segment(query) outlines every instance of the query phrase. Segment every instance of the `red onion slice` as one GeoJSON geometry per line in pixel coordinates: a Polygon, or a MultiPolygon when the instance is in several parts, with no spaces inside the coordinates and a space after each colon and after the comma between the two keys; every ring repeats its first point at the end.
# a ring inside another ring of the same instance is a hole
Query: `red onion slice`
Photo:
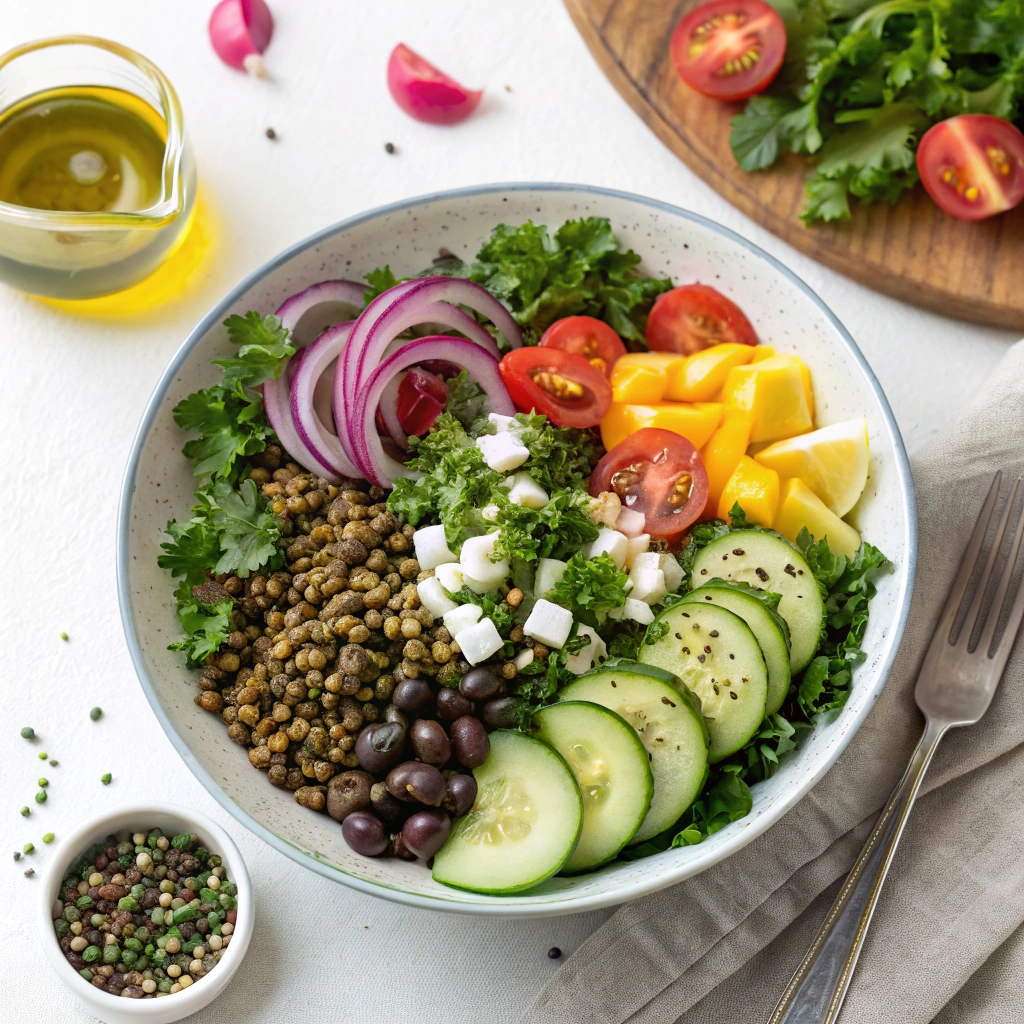
{"type": "Polygon", "coordinates": [[[445,359],[465,368],[487,394],[491,411],[503,415],[514,415],[515,409],[498,373],[498,360],[467,339],[442,336],[432,336],[411,341],[389,357],[369,375],[365,385],[359,389],[354,418],[349,423],[350,439],[356,442],[356,463],[370,482],[389,488],[397,477],[406,474],[403,465],[387,455],[376,429],[375,414],[389,381],[407,368],[428,359],[445,359]]]}
{"type": "Polygon", "coordinates": [[[454,124],[468,117],[480,102],[482,90],[469,90],[403,44],[399,42],[390,55],[387,71],[387,85],[394,100],[405,113],[420,121],[437,124],[454,124]]]}
{"type": "Polygon", "coordinates": [[[357,311],[363,308],[366,285],[348,280],[327,280],[315,284],[291,296],[277,309],[276,314],[286,329],[293,333],[303,315],[318,306],[351,306],[357,311]]]}

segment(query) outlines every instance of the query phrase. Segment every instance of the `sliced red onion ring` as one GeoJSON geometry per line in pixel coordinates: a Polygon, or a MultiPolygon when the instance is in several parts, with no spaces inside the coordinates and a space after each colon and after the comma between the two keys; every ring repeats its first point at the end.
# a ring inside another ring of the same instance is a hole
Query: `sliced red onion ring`
{"type": "Polygon", "coordinates": [[[314,454],[320,462],[331,466],[338,477],[354,477],[361,476],[346,455],[339,438],[323,420],[317,408],[317,385],[324,374],[330,372],[343,349],[354,322],[349,321],[328,328],[303,351],[301,361],[294,372],[290,388],[290,415],[297,432],[306,448],[314,454]]]}
{"type": "Polygon", "coordinates": [[[397,396],[399,386],[405,375],[403,371],[395,374],[389,381],[383,390],[379,407],[382,418],[389,435],[401,449],[408,449],[408,437],[398,420],[397,409],[397,396]]]}
{"type": "Polygon", "coordinates": [[[442,336],[432,336],[410,341],[371,372],[364,386],[359,389],[354,418],[349,423],[350,440],[354,441],[357,452],[356,464],[370,482],[389,488],[397,477],[405,474],[404,466],[388,455],[376,430],[375,415],[388,382],[397,374],[411,366],[428,359],[445,359],[465,368],[487,394],[491,411],[503,415],[513,415],[515,410],[498,372],[498,361],[472,342],[462,338],[442,336]]]}
{"type": "Polygon", "coordinates": [[[276,314],[286,329],[293,331],[303,315],[317,306],[326,304],[352,306],[357,310],[361,310],[364,304],[364,296],[366,285],[347,280],[327,280],[315,284],[291,296],[277,309],[276,314]]]}
{"type": "Polygon", "coordinates": [[[481,286],[462,278],[435,276],[403,283],[376,297],[362,312],[354,325],[340,363],[341,373],[336,373],[334,394],[335,422],[351,424],[348,431],[342,430],[339,436],[351,461],[359,467],[359,454],[352,443],[360,428],[360,420],[354,415],[358,395],[371,374],[384,357],[389,344],[402,332],[421,323],[440,323],[469,334],[474,320],[456,306],[464,305],[489,318],[513,347],[520,347],[522,342],[520,329],[504,306],[481,286]]]}

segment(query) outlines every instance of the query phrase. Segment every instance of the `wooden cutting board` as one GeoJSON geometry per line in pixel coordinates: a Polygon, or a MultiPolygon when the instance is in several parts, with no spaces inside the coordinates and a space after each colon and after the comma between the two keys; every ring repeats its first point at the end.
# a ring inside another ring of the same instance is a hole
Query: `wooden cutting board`
{"type": "Polygon", "coordinates": [[[973,224],[944,215],[918,186],[892,206],[882,203],[854,207],[852,220],[806,227],[799,218],[808,161],[792,155],[769,171],[750,174],[740,171],[729,148],[729,119],[743,107],[702,97],[679,80],[669,56],[669,41],[676,22],[699,0],[565,0],[569,13],[597,61],[615,87],[660,139],[703,179],[740,210],[801,251],[869,287],[949,316],[1024,331],[1024,204],[1006,214],[973,224]]]}

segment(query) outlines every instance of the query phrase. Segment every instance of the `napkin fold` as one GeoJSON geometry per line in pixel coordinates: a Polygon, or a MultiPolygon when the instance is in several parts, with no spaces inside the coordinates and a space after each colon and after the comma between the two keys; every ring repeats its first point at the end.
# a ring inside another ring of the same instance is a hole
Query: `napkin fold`
{"type": "MultiPolygon", "coordinates": [[[[920,737],[924,722],[912,698],[915,678],[995,470],[1011,478],[1024,471],[1024,340],[1010,349],[982,391],[947,429],[911,459],[918,504],[919,544],[915,595],[898,658],[872,712],[839,760],[816,787],[773,828],[726,861],[674,887],[624,906],[587,940],[547,984],[523,1020],[535,1024],[764,1024],[815,934],[920,737]]],[[[978,725],[949,732],[938,749],[889,874],[841,1016],[842,1024],[997,1024],[1024,1019],[1024,675],[1024,642],[1018,642],[989,711],[978,725]]]]}

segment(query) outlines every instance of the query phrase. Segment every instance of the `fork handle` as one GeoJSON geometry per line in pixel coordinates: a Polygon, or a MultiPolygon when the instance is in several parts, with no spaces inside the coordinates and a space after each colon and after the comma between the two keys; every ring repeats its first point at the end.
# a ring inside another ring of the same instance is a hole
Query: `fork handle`
{"type": "Polygon", "coordinates": [[[929,718],[923,734],[902,778],[894,790],[807,954],[795,973],[768,1024],[834,1024],[839,1014],[881,890],[904,827],[933,754],[949,724],[929,718]]]}

